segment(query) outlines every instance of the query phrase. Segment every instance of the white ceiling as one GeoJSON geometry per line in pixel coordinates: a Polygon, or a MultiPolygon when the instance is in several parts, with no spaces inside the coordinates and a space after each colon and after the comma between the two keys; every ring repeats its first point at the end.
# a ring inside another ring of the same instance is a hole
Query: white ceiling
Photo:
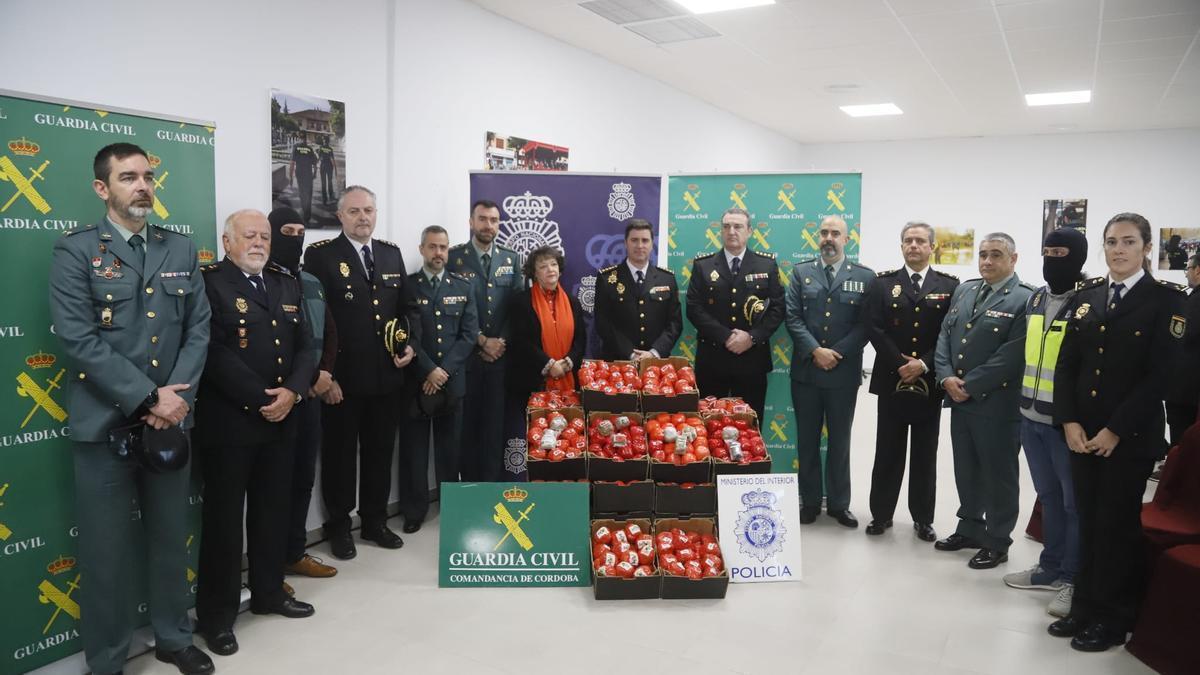
{"type": "MultiPolygon", "coordinates": [[[[1191,127],[1200,125],[1200,0],[778,0],[776,5],[695,16],[720,36],[658,45],[639,34],[662,35],[662,18],[622,26],[578,5],[583,0],[473,0],[493,12],[659,80],[801,142],[823,142],[1191,127]],[[1024,93],[1093,89],[1090,104],[1027,108],[1024,93]],[[903,116],[853,119],[838,110],[839,105],[890,102],[904,110],[903,116]],[[830,85],[858,85],[848,91],[829,91],[830,85]]],[[[655,7],[682,17],[687,12],[667,0],[607,0],[611,4],[640,11],[655,7]]]]}

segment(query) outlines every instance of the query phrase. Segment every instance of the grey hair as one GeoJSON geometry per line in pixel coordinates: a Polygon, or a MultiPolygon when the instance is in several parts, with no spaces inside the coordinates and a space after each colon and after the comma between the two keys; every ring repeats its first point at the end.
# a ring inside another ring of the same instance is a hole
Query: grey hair
{"type": "Polygon", "coordinates": [[[724,222],[724,217],[728,215],[741,215],[746,217],[748,227],[753,220],[747,210],[739,207],[732,207],[723,212],[721,221],[724,222]]]}
{"type": "Polygon", "coordinates": [[[340,211],[343,209],[345,197],[353,192],[363,192],[369,195],[374,203],[377,203],[376,194],[372,191],[364,186],[358,185],[351,185],[346,188],[338,199],[337,204],[337,210],[340,211]]]}
{"type": "Polygon", "coordinates": [[[907,231],[914,228],[924,228],[927,230],[929,237],[929,242],[932,247],[936,242],[936,236],[934,228],[926,222],[917,220],[915,221],[908,221],[903,227],[900,234],[901,242],[903,242],[907,231]]]}
{"type": "Polygon", "coordinates": [[[243,216],[251,214],[257,214],[266,218],[266,216],[256,209],[247,208],[238,210],[230,214],[225,220],[223,233],[232,237],[234,234],[234,226],[237,219],[243,216]]]}
{"type": "Polygon", "coordinates": [[[427,236],[433,234],[441,234],[449,236],[446,229],[439,225],[429,225],[423,229],[420,238],[421,244],[424,244],[427,236]]]}
{"type": "Polygon", "coordinates": [[[1004,243],[1008,253],[1012,255],[1016,253],[1016,247],[1015,240],[1008,234],[1000,232],[994,232],[985,235],[981,238],[980,243],[991,241],[999,241],[1004,243]]]}

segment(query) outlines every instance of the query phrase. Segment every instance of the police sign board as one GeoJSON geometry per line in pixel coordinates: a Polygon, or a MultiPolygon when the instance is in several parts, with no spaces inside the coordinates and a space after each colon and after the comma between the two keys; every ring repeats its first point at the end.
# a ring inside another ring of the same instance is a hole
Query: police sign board
{"type": "Polygon", "coordinates": [[[739,583],[801,580],[801,554],[797,474],[745,474],[717,476],[719,521],[720,525],[719,536],[726,565],[732,582],[739,583]]]}
{"type": "Polygon", "coordinates": [[[589,501],[588,485],[579,483],[442,483],[441,490],[439,587],[590,586],[589,501]]]}

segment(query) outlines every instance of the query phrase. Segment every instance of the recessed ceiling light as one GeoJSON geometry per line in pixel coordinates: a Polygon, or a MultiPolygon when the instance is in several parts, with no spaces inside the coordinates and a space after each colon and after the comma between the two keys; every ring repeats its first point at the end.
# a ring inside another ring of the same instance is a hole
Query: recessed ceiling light
{"type": "Polygon", "coordinates": [[[675,2],[695,14],[701,14],[775,4],[775,0],[675,0],[675,2]]]}
{"type": "Polygon", "coordinates": [[[840,106],[840,110],[853,117],[885,116],[892,115],[900,115],[904,112],[893,103],[884,103],[880,104],[856,105],[840,106]]]}
{"type": "Polygon", "coordinates": [[[835,94],[854,92],[860,89],[860,85],[852,83],[835,83],[824,86],[824,90],[828,93],[835,94]]]}
{"type": "Polygon", "coordinates": [[[1091,101],[1091,90],[1080,90],[1078,91],[1056,92],[1036,94],[1026,94],[1025,98],[1028,106],[1062,105],[1067,104],[1086,103],[1091,101]]]}

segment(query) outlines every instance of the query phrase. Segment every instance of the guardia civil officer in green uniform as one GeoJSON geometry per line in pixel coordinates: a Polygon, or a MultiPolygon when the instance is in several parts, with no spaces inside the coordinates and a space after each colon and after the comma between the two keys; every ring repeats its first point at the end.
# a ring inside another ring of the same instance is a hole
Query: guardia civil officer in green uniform
{"type": "Polygon", "coordinates": [[[956,289],[940,333],[935,354],[935,368],[938,381],[949,397],[955,477],[960,503],[956,533],[935,543],[936,550],[955,551],[970,547],[980,548],[968,564],[973,569],[991,569],[1005,561],[1019,510],[1019,411],[1028,301],[1036,289],[1020,282],[1014,270],[1017,259],[1014,240],[1005,233],[992,233],[981,238],[979,268],[982,279],[967,280],[956,289]]]}
{"type": "Polygon", "coordinates": [[[419,530],[427,513],[430,499],[428,472],[431,431],[437,483],[456,482],[459,476],[460,431],[463,424],[462,401],[466,389],[465,364],[474,349],[479,330],[471,284],[463,277],[446,268],[449,246],[448,232],[437,225],[424,228],[419,251],[423,260],[422,269],[409,276],[409,304],[417,306],[420,313],[419,341],[413,345],[417,356],[409,367],[413,374],[408,385],[418,390],[412,394],[406,425],[407,441],[400,470],[401,502],[405,517],[404,532],[413,533],[419,530]]]}
{"type": "Polygon", "coordinates": [[[319,170],[321,185],[322,204],[329,205],[331,197],[336,199],[336,175],[335,152],[330,140],[331,135],[324,135],[314,151],[319,160],[319,170]]]}
{"type": "Polygon", "coordinates": [[[508,310],[512,296],[521,292],[525,287],[520,254],[496,242],[500,219],[500,209],[494,201],[481,200],[471,204],[469,224],[471,240],[451,248],[447,268],[465,278],[471,285],[478,321],[479,334],[465,369],[466,389],[463,404],[464,418],[472,421],[462,431],[459,474],[465,481],[499,481],[505,470],[504,426],[506,354],[510,332],[508,310]]]}
{"type": "Polygon", "coordinates": [[[861,317],[864,295],[875,274],[871,269],[847,260],[843,252],[848,239],[847,225],[840,216],[832,215],[822,219],[819,231],[820,257],[794,265],[786,295],[786,327],[793,340],[793,353],[791,365],[792,397],[797,423],[798,476],[802,504],[800,523],[813,523],[820,511],[823,491],[827,497],[827,513],[845,527],[856,528],[859,523],[849,509],[851,493],[850,474],[850,439],[858,389],[862,381],[862,355],[868,338],[861,317]],[[823,477],[819,449],[823,425],[828,427],[828,454],[823,477]]]}
{"type": "Polygon", "coordinates": [[[607,360],[626,360],[639,361],[644,358],[669,356],[682,330],[682,315],[675,275],[670,270],[652,265],[650,259],[653,252],[653,226],[646,219],[634,218],[627,222],[624,239],[627,256],[620,264],[598,270],[595,292],[594,324],[602,342],[601,357],[607,360]]]}
{"type": "Polygon", "coordinates": [[[115,456],[108,443],[110,430],[142,420],[155,428],[192,427],[191,411],[208,348],[210,311],[198,265],[196,247],[190,238],[145,222],[153,206],[154,174],[144,150],[126,142],[103,147],[95,156],[93,189],[108,207],[102,222],[69,230],[55,243],[50,278],[50,307],[55,329],[70,363],[69,409],[74,455],[80,569],[84,579],[77,596],[81,609],[81,632],[88,668],[99,675],[122,671],[134,629],[130,589],[139,587],[132,562],[136,557],[145,561],[157,659],[176,665],[184,674],[213,672],[212,659],[192,645],[187,569],[187,504],[191,466],[158,474],[115,456]],[[131,519],[130,508],[135,499],[140,506],[141,520],[131,519]]]}
{"type": "Polygon", "coordinates": [[[701,396],[739,396],[754,409],[761,421],[763,417],[767,386],[767,376],[771,369],[770,338],[784,318],[784,294],[774,255],[750,250],[747,246],[751,226],[749,213],[738,207],[724,211],[721,228],[723,244],[722,251],[695,257],[692,264],[692,274],[686,296],[687,315],[697,331],[696,377],[701,396]]]}
{"type": "Polygon", "coordinates": [[[1179,365],[1180,350],[1189,329],[1184,312],[1184,287],[1155,279],[1149,274],[1153,232],[1147,219],[1136,213],[1120,213],[1109,220],[1102,234],[1108,275],[1082,282],[1076,287],[1066,333],[1054,376],[1054,422],[1062,425],[1068,447],[1079,523],[1080,565],[1069,615],[1049,625],[1048,632],[1057,637],[1071,637],[1071,648],[1093,653],[1123,644],[1136,619],[1141,603],[1146,576],[1141,519],[1143,495],[1155,461],[1165,450],[1164,384],[1179,365]]]}
{"type": "Polygon", "coordinates": [[[315,149],[308,143],[307,135],[303,135],[300,141],[293,148],[289,169],[289,182],[295,183],[298,189],[298,195],[306,226],[311,222],[312,211],[311,206],[314,175],[319,159],[315,149]]]}

